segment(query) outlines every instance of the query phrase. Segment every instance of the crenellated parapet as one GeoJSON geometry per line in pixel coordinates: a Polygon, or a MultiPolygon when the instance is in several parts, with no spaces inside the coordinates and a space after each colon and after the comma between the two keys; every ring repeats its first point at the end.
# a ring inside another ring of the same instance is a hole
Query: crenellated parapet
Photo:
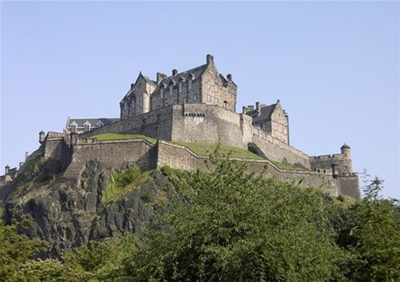
{"type": "Polygon", "coordinates": [[[339,154],[326,155],[314,156],[310,156],[310,160],[311,170],[318,171],[331,171],[333,176],[350,176],[354,175],[352,165],[352,161],[350,147],[345,143],[341,148],[341,153],[339,154]]]}

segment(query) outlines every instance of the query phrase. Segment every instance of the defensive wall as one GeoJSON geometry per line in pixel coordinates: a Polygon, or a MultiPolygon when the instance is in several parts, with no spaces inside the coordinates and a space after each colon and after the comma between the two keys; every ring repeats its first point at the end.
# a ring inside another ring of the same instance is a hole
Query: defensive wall
{"type": "Polygon", "coordinates": [[[80,135],[83,138],[105,133],[141,134],[161,140],[170,141],[218,143],[239,147],[247,150],[248,144],[252,142],[256,144],[264,153],[268,158],[273,160],[295,164],[300,164],[304,167],[310,169],[310,163],[309,156],[300,151],[277,139],[259,128],[253,126],[251,117],[244,114],[238,114],[227,110],[217,105],[195,104],[181,104],[177,105],[173,105],[139,115],[99,128],[94,129],[80,135]]]}
{"type": "MultiPolygon", "coordinates": [[[[66,136],[65,140],[59,140],[65,145],[52,147],[56,149],[71,147],[62,153],[52,153],[48,154],[49,158],[56,158],[60,156],[64,158],[63,154],[71,154],[70,158],[70,163],[65,167],[64,178],[77,179],[86,164],[91,161],[97,161],[102,163],[109,167],[120,167],[127,164],[135,163],[144,170],[165,166],[177,169],[192,171],[206,168],[205,161],[207,157],[198,155],[194,153],[186,147],[161,140],[159,140],[155,145],[143,139],[136,139],[109,141],[99,141],[92,139],[78,138],[75,140],[66,136]]],[[[263,160],[247,159],[249,171],[262,172],[265,177],[271,177],[277,180],[287,182],[292,182],[302,187],[315,187],[336,195],[340,193],[359,199],[359,191],[354,187],[358,187],[358,178],[356,175],[343,177],[333,177],[330,170],[320,170],[320,172],[307,170],[287,170],[281,169],[268,160],[263,160]]],[[[242,159],[233,159],[239,162],[245,161],[242,159]]],[[[51,140],[52,145],[55,140],[51,140]]]]}

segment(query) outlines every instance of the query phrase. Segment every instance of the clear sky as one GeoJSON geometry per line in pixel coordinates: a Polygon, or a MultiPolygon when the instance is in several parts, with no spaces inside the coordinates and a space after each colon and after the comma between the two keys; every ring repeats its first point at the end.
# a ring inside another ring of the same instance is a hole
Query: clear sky
{"type": "Polygon", "coordinates": [[[14,2],[1,1],[1,109],[0,168],[3,175],[5,165],[16,166],[23,160],[25,151],[31,153],[39,147],[38,134],[40,130],[62,132],[68,116],[78,118],[91,117],[119,117],[119,103],[140,71],[154,79],[156,72],[170,73],[175,68],[181,71],[204,64],[206,54],[213,54],[218,70],[224,75],[231,73],[238,88],[237,111],[258,101],[268,104],[274,103],[278,98],[289,115],[291,145],[310,155],[339,153],[344,142],[351,145],[354,171],[361,172],[366,168],[371,177],[377,176],[385,180],[384,196],[400,198],[399,141],[399,1],[340,1],[196,2],[116,2],[110,1],[56,2],[14,2]]]}

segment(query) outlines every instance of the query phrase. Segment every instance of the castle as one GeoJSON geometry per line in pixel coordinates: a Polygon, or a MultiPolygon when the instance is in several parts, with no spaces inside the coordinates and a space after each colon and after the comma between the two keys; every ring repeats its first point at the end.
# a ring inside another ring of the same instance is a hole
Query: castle
{"type": "Polygon", "coordinates": [[[96,160],[111,166],[116,166],[134,161],[144,169],[149,169],[167,165],[173,168],[192,170],[204,168],[204,157],[197,155],[185,147],[175,143],[182,142],[218,143],[254,151],[265,158],[262,160],[247,160],[250,170],[261,171],[266,166],[265,175],[284,181],[293,181],[305,186],[309,185],[329,191],[336,195],[341,193],[360,199],[358,176],[353,172],[350,146],[343,144],[340,154],[317,156],[310,156],[290,146],[288,114],[284,111],[279,100],[275,104],[265,105],[258,102],[253,106],[243,107],[241,113],[235,113],[237,98],[237,87],[230,73],[225,77],[217,72],[213,56],[207,55],[205,64],[183,72],[173,69],[170,76],[157,72],[155,81],[140,73],[120,102],[120,117],[118,121],[111,119],[80,120],[68,119],[66,127],[63,133],[52,132],[39,134],[42,152],[45,158],[57,159],[63,167],[65,178],[73,178],[83,169],[87,161],[96,160]],[[98,141],[90,137],[106,133],[137,134],[148,136],[158,140],[156,144],[140,139],[105,141],[98,141]],[[290,164],[294,169],[281,169],[277,163],[290,164]]]}

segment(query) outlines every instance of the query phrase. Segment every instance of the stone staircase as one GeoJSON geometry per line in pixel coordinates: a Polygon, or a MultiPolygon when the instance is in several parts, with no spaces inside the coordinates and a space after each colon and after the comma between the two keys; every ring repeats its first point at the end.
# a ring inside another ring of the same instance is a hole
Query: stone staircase
{"type": "Polygon", "coordinates": [[[81,175],[85,167],[85,163],[83,162],[72,162],[67,168],[64,173],[62,177],[62,181],[63,180],[66,182],[74,183],[72,182],[78,183],[80,179],[80,175],[81,175]]]}

